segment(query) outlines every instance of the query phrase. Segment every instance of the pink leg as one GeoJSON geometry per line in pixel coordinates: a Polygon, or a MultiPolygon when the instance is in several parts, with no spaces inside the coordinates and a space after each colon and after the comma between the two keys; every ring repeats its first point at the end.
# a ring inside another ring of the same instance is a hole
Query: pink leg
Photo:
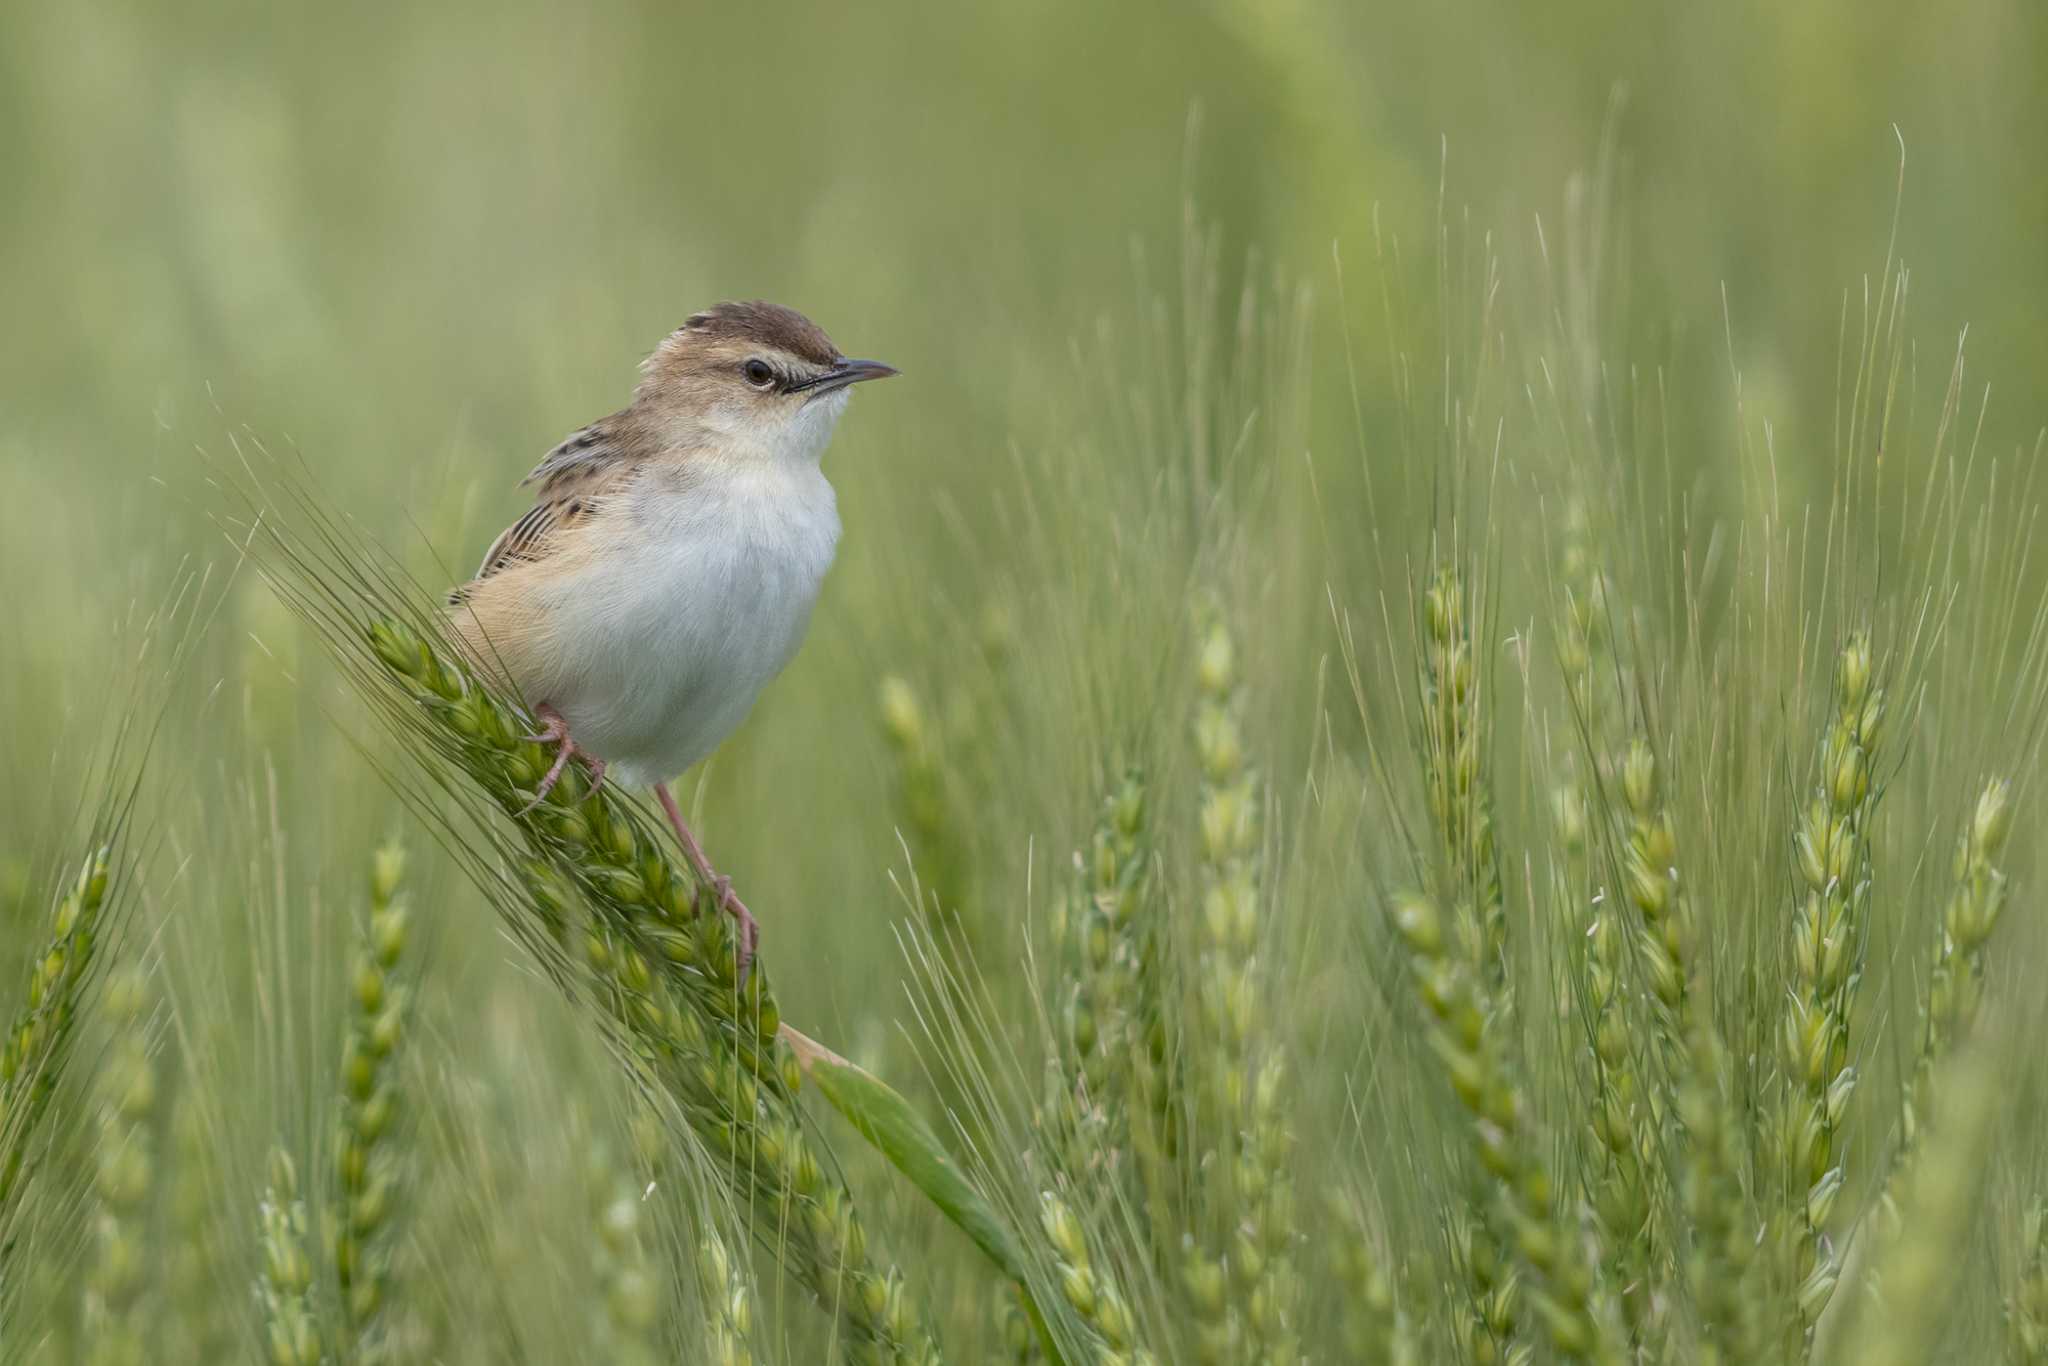
{"type": "Polygon", "coordinates": [[[525,736],[527,740],[542,743],[556,743],[558,747],[555,759],[540,783],[534,797],[520,813],[524,814],[540,804],[555,787],[572,756],[582,755],[590,772],[590,789],[586,796],[594,795],[603,782],[606,764],[576,746],[564,717],[550,705],[543,704],[536,708],[536,714],[545,725],[541,733],[525,736]]]}
{"type": "Polygon", "coordinates": [[[700,845],[683,820],[675,799],[665,783],[656,783],[653,790],[694,873],[713,889],[723,910],[734,917],[740,936],[737,969],[739,982],[743,984],[760,938],[758,924],[734,891],[730,878],[717,874],[710,865],[700,845]]]}

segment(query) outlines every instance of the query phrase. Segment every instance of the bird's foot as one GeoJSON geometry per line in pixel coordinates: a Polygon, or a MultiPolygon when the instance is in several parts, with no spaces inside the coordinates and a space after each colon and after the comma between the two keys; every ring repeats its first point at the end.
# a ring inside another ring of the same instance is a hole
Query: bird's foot
{"type": "Polygon", "coordinates": [[[733,917],[739,942],[736,949],[736,972],[738,984],[743,987],[759,940],[759,928],[758,923],[734,891],[731,877],[715,874],[710,880],[714,896],[721,910],[733,917]]]}
{"type": "Polygon", "coordinates": [[[711,866],[699,843],[683,820],[679,808],[666,784],[655,784],[654,792],[693,872],[702,883],[710,888],[720,909],[734,918],[738,939],[736,950],[736,979],[739,986],[744,987],[760,936],[758,923],[734,891],[731,878],[717,873],[711,866]]]}
{"type": "Polygon", "coordinates": [[[545,744],[552,743],[558,746],[554,761],[540,782],[533,798],[518,814],[523,815],[537,807],[557,785],[572,757],[581,755],[589,772],[589,789],[584,798],[595,794],[604,781],[606,764],[580,748],[573,739],[565,719],[551,705],[543,704],[536,709],[536,714],[544,724],[541,732],[523,737],[528,741],[545,744]]]}

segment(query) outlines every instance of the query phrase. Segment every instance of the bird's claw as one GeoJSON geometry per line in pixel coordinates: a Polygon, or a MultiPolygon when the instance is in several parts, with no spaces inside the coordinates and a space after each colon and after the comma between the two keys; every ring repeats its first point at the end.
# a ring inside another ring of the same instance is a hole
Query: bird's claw
{"type": "Polygon", "coordinates": [[[589,771],[589,789],[584,795],[585,800],[596,793],[604,781],[606,764],[577,746],[564,719],[551,707],[544,705],[537,709],[537,714],[544,724],[542,732],[525,736],[526,741],[542,744],[554,743],[558,746],[555,759],[539,784],[533,798],[517,813],[522,816],[537,808],[557,785],[571,757],[581,755],[589,771]]]}
{"type": "Polygon", "coordinates": [[[700,845],[683,820],[680,810],[666,784],[657,782],[654,791],[693,873],[712,894],[720,909],[734,918],[738,940],[735,952],[737,985],[744,988],[760,936],[758,923],[734,891],[731,878],[717,873],[710,865],[700,845]]]}
{"type": "Polygon", "coordinates": [[[744,987],[760,936],[758,923],[733,889],[732,879],[725,875],[719,875],[711,880],[711,889],[718,908],[733,918],[739,941],[736,950],[736,978],[739,986],[744,987]]]}

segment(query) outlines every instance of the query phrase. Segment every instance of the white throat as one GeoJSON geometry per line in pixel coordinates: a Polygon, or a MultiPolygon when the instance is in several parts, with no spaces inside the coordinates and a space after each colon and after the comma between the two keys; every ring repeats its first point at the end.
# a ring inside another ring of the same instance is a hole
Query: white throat
{"type": "Polygon", "coordinates": [[[729,457],[726,463],[739,467],[792,474],[818,468],[824,452],[847,405],[849,394],[844,389],[809,400],[780,421],[763,422],[756,413],[720,414],[714,421],[716,435],[709,444],[729,457]]]}
{"type": "Polygon", "coordinates": [[[817,465],[849,401],[850,390],[842,388],[804,403],[784,426],[779,437],[772,440],[774,458],[779,460],[817,465]]]}

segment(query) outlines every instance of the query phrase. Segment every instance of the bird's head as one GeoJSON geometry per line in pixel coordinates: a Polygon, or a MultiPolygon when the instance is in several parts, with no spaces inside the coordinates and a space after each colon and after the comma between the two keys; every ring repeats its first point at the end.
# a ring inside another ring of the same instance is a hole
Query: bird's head
{"type": "Polygon", "coordinates": [[[634,405],[684,443],[709,445],[734,458],[817,460],[845,406],[851,385],[896,374],[896,369],[878,361],[851,359],[841,354],[821,328],[796,311],[769,302],[727,302],[687,318],[644,362],[634,405]]]}

